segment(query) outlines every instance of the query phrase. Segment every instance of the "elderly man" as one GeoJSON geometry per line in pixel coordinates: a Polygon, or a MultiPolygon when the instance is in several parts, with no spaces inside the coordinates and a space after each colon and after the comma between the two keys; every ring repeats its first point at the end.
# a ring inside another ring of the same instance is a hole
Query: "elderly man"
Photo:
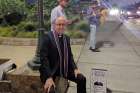
{"type": "Polygon", "coordinates": [[[86,93],[86,78],[81,74],[76,65],[74,62],[74,61],[71,49],[70,42],[70,38],[67,36],[63,34],[65,30],[66,22],[66,21],[65,17],[61,16],[57,18],[56,19],[54,26],[54,30],[49,32],[49,33],[44,36],[44,39],[41,46],[41,52],[40,50],[41,55],[41,59],[40,74],[41,80],[44,84],[44,88],[46,92],[47,93],[55,93],[54,90],[55,85],[54,81],[57,76],[62,77],[75,82],[76,84],[77,82],[77,93],[86,93]]]}

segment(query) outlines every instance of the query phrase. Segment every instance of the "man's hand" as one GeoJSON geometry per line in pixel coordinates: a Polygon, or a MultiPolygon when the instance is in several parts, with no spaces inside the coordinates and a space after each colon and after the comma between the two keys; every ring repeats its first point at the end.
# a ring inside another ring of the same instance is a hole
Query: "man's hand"
{"type": "Polygon", "coordinates": [[[79,73],[80,75],[80,70],[79,69],[75,69],[74,72],[76,78],[79,73]]]}
{"type": "Polygon", "coordinates": [[[55,86],[54,82],[52,78],[48,78],[45,83],[44,87],[45,93],[49,93],[50,90],[52,86],[55,88],[55,86]]]}

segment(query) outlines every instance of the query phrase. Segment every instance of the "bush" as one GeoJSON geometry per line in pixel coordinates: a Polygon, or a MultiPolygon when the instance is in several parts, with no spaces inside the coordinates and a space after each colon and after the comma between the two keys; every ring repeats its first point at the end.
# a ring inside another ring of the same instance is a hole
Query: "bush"
{"type": "Polygon", "coordinates": [[[27,31],[35,31],[36,28],[35,27],[33,23],[29,22],[27,22],[24,28],[26,32],[27,31]]]}
{"type": "Polygon", "coordinates": [[[73,31],[66,31],[65,34],[71,37],[72,37],[73,33],[73,31]]]}
{"type": "Polygon", "coordinates": [[[17,33],[17,31],[10,31],[9,34],[8,32],[6,36],[9,37],[16,37],[17,33]]]}
{"type": "Polygon", "coordinates": [[[35,24],[34,24],[31,22],[24,22],[26,21],[22,22],[21,23],[17,25],[17,31],[35,31],[36,29],[35,24]]]}
{"type": "Polygon", "coordinates": [[[20,33],[19,31],[16,37],[23,38],[36,38],[37,36],[37,32],[27,32],[21,31],[20,33]]]}
{"type": "Polygon", "coordinates": [[[38,37],[38,33],[39,32],[36,31],[32,32],[33,36],[33,38],[37,38],[38,37]]]}
{"type": "Polygon", "coordinates": [[[16,31],[25,31],[24,26],[25,28],[26,22],[21,22],[21,23],[17,25],[16,31]]]}
{"type": "Polygon", "coordinates": [[[91,29],[89,29],[89,24],[85,21],[81,21],[81,22],[75,25],[75,30],[79,30],[87,32],[91,29]]]}
{"type": "Polygon", "coordinates": [[[15,25],[19,24],[23,17],[20,13],[14,12],[12,13],[11,13],[7,15],[4,16],[4,17],[6,21],[9,25],[15,25]]]}
{"type": "Polygon", "coordinates": [[[15,32],[14,27],[0,27],[0,36],[5,37],[13,37],[26,38],[37,38],[38,36],[38,35],[37,31],[32,32],[20,31],[16,31],[15,32]]]}
{"type": "Polygon", "coordinates": [[[75,31],[77,30],[73,31],[67,31],[64,33],[72,38],[85,38],[87,34],[85,33],[87,32],[77,31],[79,30],[75,31]]]}
{"type": "Polygon", "coordinates": [[[14,32],[12,27],[0,27],[0,36],[5,37],[7,36],[12,37],[16,35],[16,31],[15,30],[14,32]]]}
{"type": "Polygon", "coordinates": [[[25,37],[28,38],[33,38],[37,37],[37,32],[26,32],[25,37]]]}

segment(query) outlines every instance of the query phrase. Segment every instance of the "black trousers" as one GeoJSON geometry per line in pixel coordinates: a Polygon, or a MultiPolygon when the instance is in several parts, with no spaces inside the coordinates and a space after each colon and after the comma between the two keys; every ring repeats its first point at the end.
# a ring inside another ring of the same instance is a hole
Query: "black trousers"
{"type": "MultiPolygon", "coordinates": [[[[81,75],[83,74],[78,74],[76,78],[74,74],[75,73],[70,73],[67,78],[67,79],[76,83],[77,83],[77,93],[86,93],[86,80],[85,76],[81,75]]],[[[53,89],[52,87],[49,93],[56,93],[54,91],[54,87],[53,89]]]]}

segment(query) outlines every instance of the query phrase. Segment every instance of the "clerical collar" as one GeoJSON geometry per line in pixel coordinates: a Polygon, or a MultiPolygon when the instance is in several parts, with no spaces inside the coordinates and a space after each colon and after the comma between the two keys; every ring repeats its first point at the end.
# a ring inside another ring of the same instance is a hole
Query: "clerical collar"
{"type": "Polygon", "coordinates": [[[55,31],[54,31],[57,36],[59,37],[63,37],[63,33],[59,33],[55,31]]]}
{"type": "Polygon", "coordinates": [[[59,38],[63,37],[63,34],[58,34],[58,37],[61,37],[59,38]]]}

